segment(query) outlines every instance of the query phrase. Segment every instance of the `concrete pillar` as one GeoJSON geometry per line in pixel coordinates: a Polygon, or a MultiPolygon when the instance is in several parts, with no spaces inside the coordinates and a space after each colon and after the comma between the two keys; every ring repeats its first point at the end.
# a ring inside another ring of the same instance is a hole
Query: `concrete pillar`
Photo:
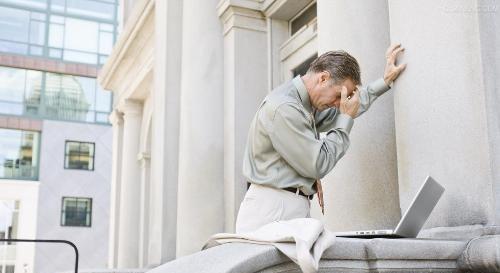
{"type": "Polygon", "coordinates": [[[123,114],[115,110],[109,115],[109,120],[112,125],[113,134],[112,159],[111,182],[110,215],[109,235],[108,264],[108,268],[116,268],[117,263],[118,243],[118,236],[119,232],[118,229],[120,206],[120,192],[122,153],[123,127],[123,114]]]}
{"type": "Polygon", "coordinates": [[[150,234],[149,236],[150,226],[150,187],[150,154],[146,152],[142,152],[138,154],[138,158],[140,169],[140,209],[139,216],[140,214],[139,223],[140,223],[139,230],[139,258],[138,267],[146,267],[148,264],[148,257],[150,234]]]}
{"type": "MultiPolygon", "coordinates": [[[[390,90],[378,99],[367,112],[355,120],[354,127],[350,134],[351,144],[346,154],[329,175],[323,179],[325,206],[325,222],[328,228],[336,231],[358,229],[383,228],[394,228],[400,217],[398,193],[393,101],[393,91],[390,90]]],[[[368,1],[358,0],[318,0],[318,55],[330,50],[343,49],[355,57],[360,64],[363,86],[383,76],[385,64],[385,52],[389,44],[389,30],[387,4],[385,0],[368,1]]],[[[320,217],[317,200],[313,200],[313,216],[320,217]]]]}
{"type": "Polygon", "coordinates": [[[208,238],[215,233],[223,231],[224,225],[223,141],[223,40],[221,24],[215,10],[218,0],[185,0],[183,4],[182,67],[180,109],[179,170],[177,228],[177,256],[181,256],[199,251],[208,238]]]}
{"type": "Polygon", "coordinates": [[[494,225],[500,225],[500,80],[497,79],[500,74],[500,41],[499,37],[500,27],[500,6],[497,2],[489,0],[479,0],[477,7],[478,11],[480,39],[483,80],[485,90],[486,108],[486,114],[488,126],[489,149],[490,151],[490,165],[492,166],[493,194],[496,206],[492,209],[496,212],[494,225]]]}
{"type": "Polygon", "coordinates": [[[248,128],[258,106],[267,93],[268,88],[267,53],[267,44],[266,21],[261,12],[248,7],[231,5],[228,1],[224,1],[219,4],[219,16],[224,25],[223,29],[224,41],[224,189],[225,211],[225,232],[235,232],[234,226],[239,207],[247,189],[247,182],[242,174],[242,161],[248,133],[248,128]]]}
{"type": "Polygon", "coordinates": [[[131,268],[138,267],[139,249],[139,239],[140,177],[140,170],[137,158],[139,150],[139,144],[142,114],[142,105],[134,100],[126,99],[122,105],[119,105],[119,110],[123,112],[123,131],[122,166],[120,192],[120,205],[118,233],[118,247],[117,268],[131,268]]]}
{"type": "MultiPolygon", "coordinates": [[[[482,54],[494,54],[488,57],[498,59],[498,47],[487,53],[481,50],[479,18],[486,15],[477,5],[477,1],[464,0],[450,1],[438,0],[411,1],[390,0],[389,5],[391,32],[391,40],[400,42],[407,48],[403,61],[409,63],[406,71],[393,87],[397,90],[394,97],[400,199],[402,210],[407,208],[426,175],[431,175],[446,188],[445,192],[424,228],[459,226],[478,224],[498,224],[498,212],[495,208],[495,198],[499,181],[494,179],[499,170],[498,161],[494,162],[495,143],[490,147],[489,142],[494,142],[493,129],[498,135],[498,124],[488,124],[496,119],[491,117],[491,103],[498,105],[498,101],[494,102],[494,79],[499,77],[491,70],[487,73],[483,72],[484,64],[493,61],[482,59],[482,54]]],[[[498,11],[488,16],[498,16],[498,11]]],[[[497,134],[496,147],[499,139],[497,134]]]]}
{"type": "Polygon", "coordinates": [[[154,71],[154,87],[152,91],[153,114],[152,125],[153,133],[152,137],[151,164],[151,203],[150,214],[155,216],[150,218],[150,234],[153,239],[149,240],[148,262],[150,266],[159,265],[176,258],[177,214],[177,195],[179,143],[180,95],[182,27],[182,0],[156,0],[155,5],[155,20],[154,71]]]}

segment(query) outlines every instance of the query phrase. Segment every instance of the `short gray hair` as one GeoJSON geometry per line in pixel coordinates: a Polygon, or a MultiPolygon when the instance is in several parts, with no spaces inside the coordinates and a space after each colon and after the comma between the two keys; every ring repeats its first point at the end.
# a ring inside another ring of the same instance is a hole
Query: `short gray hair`
{"type": "Polygon", "coordinates": [[[325,71],[329,72],[334,84],[340,83],[347,79],[351,79],[357,86],[361,84],[360,72],[360,68],[358,63],[356,59],[352,56],[346,52],[342,50],[337,50],[335,51],[330,51],[326,52],[314,60],[310,65],[307,73],[312,72],[319,73],[325,71]]]}

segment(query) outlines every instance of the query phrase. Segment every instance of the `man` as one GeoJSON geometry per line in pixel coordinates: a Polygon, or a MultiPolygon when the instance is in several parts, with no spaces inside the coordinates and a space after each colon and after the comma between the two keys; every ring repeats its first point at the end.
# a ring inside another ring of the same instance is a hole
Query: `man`
{"type": "Polygon", "coordinates": [[[361,83],[359,66],[355,58],[343,51],[332,51],[324,53],[312,62],[305,76],[298,76],[273,90],[262,102],[250,126],[243,164],[243,174],[251,184],[240,207],[236,223],[236,233],[250,232],[270,222],[297,218],[310,217],[310,199],[317,192],[319,204],[323,209],[323,199],[320,179],[330,172],[338,161],[345,153],[349,145],[349,135],[354,119],[366,111],[377,97],[389,90],[392,83],[406,67],[406,64],[396,65],[397,55],[404,50],[399,43],[388,48],[386,55],[387,61],[383,78],[375,81],[365,88],[357,89],[361,83]],[[327,132],[324,138],[319,137],[319,132],[327,132]]]}

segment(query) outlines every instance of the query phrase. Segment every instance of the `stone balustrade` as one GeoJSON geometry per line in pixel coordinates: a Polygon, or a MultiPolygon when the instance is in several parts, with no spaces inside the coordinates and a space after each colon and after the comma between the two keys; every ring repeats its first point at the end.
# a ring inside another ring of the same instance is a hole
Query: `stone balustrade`
{"type": "MultiPolygon", "coordinates": [[[[486,235],[467,240],[437,239],[426,238],[408,239],[384,239],[380,238],[372,239],[338,238],[333,246],[326,250],[320,263],[320,272],[482,272],[500,272],[500,235],[486,235]]],[[[274,246],[240,243],[229,243],[214,247],[180,258],[157,267],[147,272],[152,273],[183,272],[215,272],[219,273],[226,272],[267,272],[301,272],[298,266],[281,253],[274,246]]]]}

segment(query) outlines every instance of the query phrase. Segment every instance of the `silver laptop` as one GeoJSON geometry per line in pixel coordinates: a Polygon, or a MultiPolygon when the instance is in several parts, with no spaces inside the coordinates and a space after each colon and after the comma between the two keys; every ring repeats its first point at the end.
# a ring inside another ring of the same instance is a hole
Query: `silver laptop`
{"type": "Polygon", "coordinates": [[[394,230],[369,230],[359,231],[337,232],[334,234],[339,237],[371,238],[416,238],[422,227],[424,225],[433,209],[444,192],[444,188],[431,177],[428,176],[407,210],[394,230]]]}

